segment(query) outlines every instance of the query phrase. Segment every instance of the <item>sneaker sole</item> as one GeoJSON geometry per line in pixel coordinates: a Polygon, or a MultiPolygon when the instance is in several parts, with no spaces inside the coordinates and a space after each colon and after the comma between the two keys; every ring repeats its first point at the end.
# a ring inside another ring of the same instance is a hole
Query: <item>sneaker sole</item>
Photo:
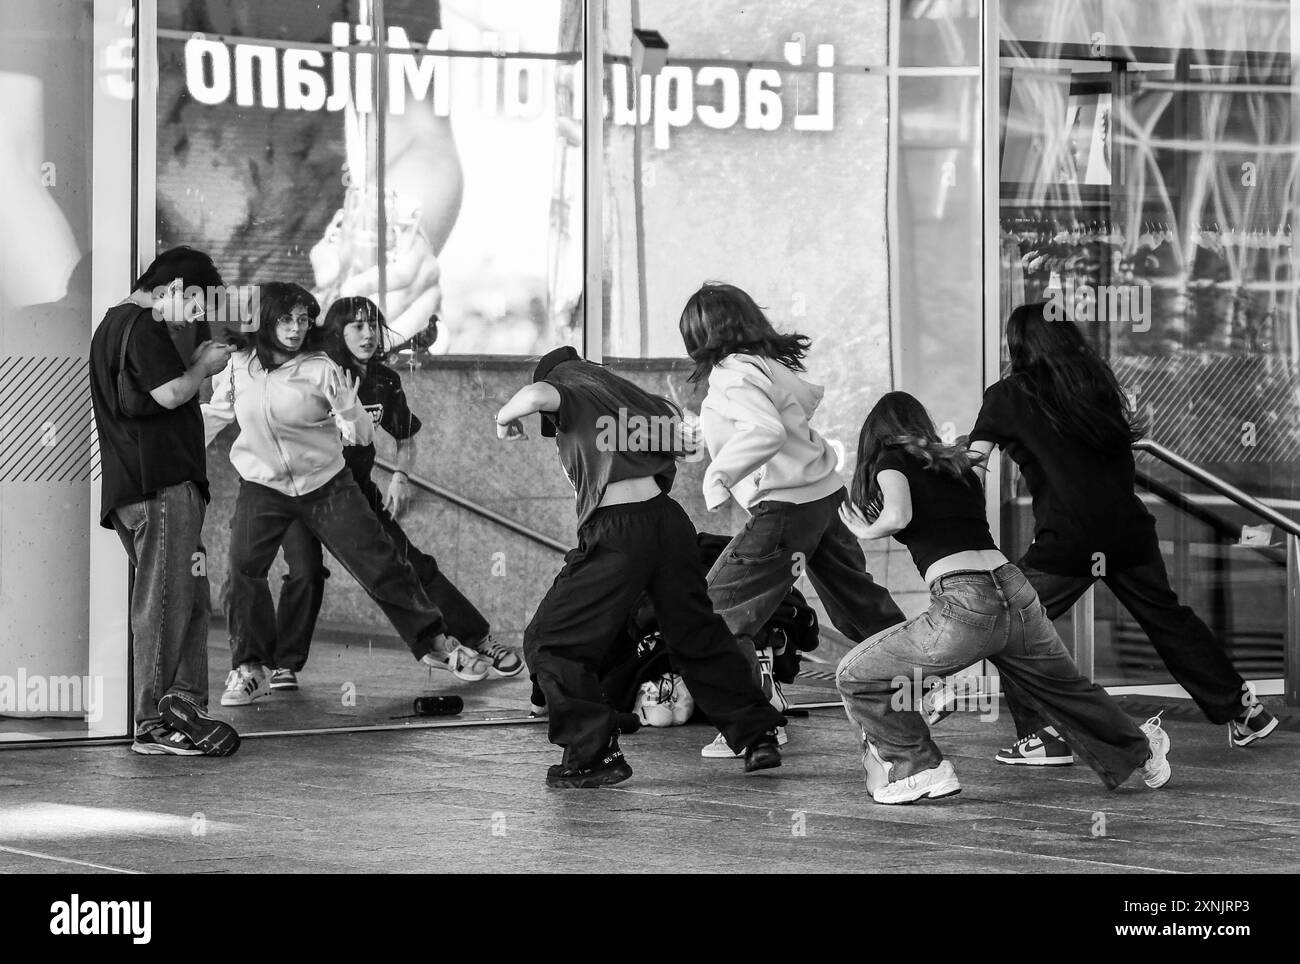
{"type": "Polygon", "coordinates": [[[147,743],[133,743],[131,747],[132,752],[142,755],[160,755],[193,756],[204,755],[202,751],[197,749],[193,750],[167,749],[157,744],[147,743]]]}
{"type": "Polygon", "coordinates": [[[1248,746],[1254,742],[1267,736],[1272,733],[1277,726],[1279,721],[1275,716],[1263,729],[1255,733],[1250,733],[1245,739],[1238,739],[1230,728],[1230,745],[1239,748],[1248,746]]]}
{"type": "Polygon", "coordinates": [[[299,683],[270,683],[270,691],[299,691],[299,683]]]}
{"type": "Polygon", "coordinates": [[[482,681],[488,678],[490,674],[490,670],[485,670],[482,674],[476,675],[467,674],[463,671],[454,669],[448,664],[439,661],[436,666],[428,663],[422,663],[420,664],[431,670],[448,672],[456,678],[466,682],[477,682],[482,681]]]}
{"type": "Polygon", "coordinates": [[[504,671],[492,666],[489,667],[488,676],[500,679],[517,677],[523,670],[525,666],[521,663],[517,668],[512,671],[504,671]]]}
{"type": "Polygon", "coordinates": [[[926,799],[933,800],[943,799],[957,795],[962,791],[960,786],[955,780],[950,783],[946,782],[938,787],[923,791],[917,795],[901,799],[887,800],[881,800],[873,798],[875,802],[884,805],[909,805],[926,799]]]}
{"type": "Polygon", "coordinates": [[[233,697],[223,694],[220,701],[220,705],[225,706],[248,706],[256,700],[269,695],[270,690],[246,697],[242,696],[233,697]]]}
{"type": "Polygon", "coordinates": [[[615,785],[625,781],[633,775],[630,765],[624,764],[607,770],[578,777],[553,777],[548,773],[546,784],[550,789],[592,789],[615,785]]]}
{"type": "Polygon", "coordinates": [[[1001,764],[1017,766],[1072,766],[1075,762],[1073,756],[1067,757],[1045,758],[1024,758],[1008,757],[998,754],[994,759],[1001,764]]]}
{"type": "Polygon", "coordinates": [[[172,728],[186,735],[204,755],[219,757],[232,756],[239,748],[242,740],[232,726],[222,721],[207,717],[196,708],[179,697],[170,694],[164,696],[159,703],[159,711],[164,721],[172,728]]]}

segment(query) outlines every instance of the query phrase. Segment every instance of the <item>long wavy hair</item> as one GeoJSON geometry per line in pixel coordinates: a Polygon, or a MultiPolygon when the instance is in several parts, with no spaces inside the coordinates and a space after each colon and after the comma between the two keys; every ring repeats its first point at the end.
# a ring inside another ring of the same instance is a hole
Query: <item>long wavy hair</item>
{"type": "Polygon", "coordinates": [[[810,339],[802,334],[778,332],[749,294],[734,285],[708,281],[688,299],[680,318],[679,327],[688,356],[696,363],[690,381],[705,377],[726,356],[735,353],[752,354],[777,361],[795,371],[805,371],[803,360],[811,345],[810,339]]]}
{"type": "Polygon", "coordinates": [[[981,454],[969,450],[965,435],[952,444],[943,443],[927,410],[913,395],[896,390],[883,395],[868,414],[861,428],[857,451],[857,463],[851,487],[851,500],[871,519],[880,513],[881,495],[877,479],[877,463],[888,449],[900,449],[920,460],[926,469],[977,485],[978,481],[968,471],[982,460],[981,454]]]}
{"type": "Polygon", "coordinates": [[[279,340],[276,335],[277,318],[291,314],[295,307],[304,307],[313,323],[320,313],[319,303],[309,291],[297,283],[269,282],[260,286],[260,301],[257,328],[250,341],[253,353],[265,370],[270,371],[279,366],[274,356],[276,352],[300,355],[314,350],[313,341],[314,324],[310,327],[301,347],[297,352],[290,352],[279,340]]]}
{"type": "Polygon", "coordinates": [[[1075,324],[1068,319],[1046,320],[1043,302],[1018,306],[1009,315],[1006,337],[1010,360],[1009,378],[1025,393],[1056,431],[1099,452],[1113,455],[1126,450],[1143,435],[1141,423],[1114,373],[1085,340],[1075,324]]]}
{"type": "Polygon", "coordinates": [[[392,343],[392,337],[383,313],[373,301],[364,297],[355,296],[336,299],[330,306],[316,332],[314,345],[324,352],[343,369],[353,373],[363,380],[374,375],[384,356],[384,346],[392,343]],[[377,347],[371,358],[363,362],[355,357],[347,347],[343,332],[347,325],[358,320],[377,326],[377,347]]]}
{"type": "MultiPolygon", "coordinates": [[[[655,416],[679,419],[682,411],[670,400],[647,391],[634,383],[615,374],[601,365],[581,359],[563,362],[551,370],[544,380],[565,388],[578,390],[590,396],[611,415],[617,417],[621,409],[630,417],[638,415],[648,419],[655,416]]],[[[674,449],[663,454],[682,455],[682,451],[674,449]]],[[[550,417],[546,412],[542,417],[550,417]]]]}

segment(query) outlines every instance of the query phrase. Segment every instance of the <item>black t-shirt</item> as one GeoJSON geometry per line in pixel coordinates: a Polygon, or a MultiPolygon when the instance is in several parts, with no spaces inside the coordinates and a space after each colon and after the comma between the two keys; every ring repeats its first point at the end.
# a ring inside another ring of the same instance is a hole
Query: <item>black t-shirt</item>
{"type": "Polygon", "coordinates": [[[905,528],[894,534],[894,538],[907,547],[921,575],[935,562],[957,551],[997,549],[988,526],[982,485],[972,470],[966,469],[961,479],[940,470],[927,469],[923,461],[899,447],[886,448],[876,462],[876,473],[890,469],[901,472],[909,484],[913,517],[905,528]]]}
{"type": "Polygon", "coordinates": [[[1091,575],[1100,561],[1108,573],[1137,566],[1160,554],[1152,516],[1135,494],[1135,466],[1132,451],[1126,448],[1109,455],[1059,433],[1011,377],[989,386],[970,439],[992,442],[1001,447],[1019,466],[1031,494],[1035,524],[1033,543],[1023,559],[1032,568],[1059,575],[1091,575]]]}
{"type": "Polygon", "coordinates": [[[576,496],[576,508],[580,526],[586,522],[598,507],[610,483],[641,477],[654,477],[663,493],[670,492],[676,471],[676,458],[664,449],[671,446],[671,435],[664,437],[668,427],[660,423],[640,433],[631,416],[613,411],[586,391],[562,386],[548,380],[560,395],[561,406],[553,415],[557,430],[556,439],[560,460],[576,496]]]}
{"type": "MultiPolygon", "coordinates": [[[[363,379],[358,390],[359,400],[370,415],[374,424],[383,429],[396,440],[409,439],[421,430],[422,423],[409,409],[400,377],[393,369],[378,363],[374,374],[363,379]]],[[[364,446],[346,445],[343,451],[345,462],[359,484],[364,485],[370,478],[376,455],[375,447],[373,443],[364,446]]]]}
{"type": "Polygon", "coordinates": [[[184,374],[187,367],[172,341],[166,323],[153,319],[151,310],[129,303],[110,308],[93,335],[90,352],[90,391],[99,439],[102,478],[101,525],[113,529],[109,514],[118,507],[150,498],[163,488],[187,482],[196,483],[206,501],[209,497],[203,424],[198,395],[181,406],[139,418],[128,418],[119,411],[116,386],[122,338],[129,322],[134,319],[125,365],[139,391],[148,392],[184,374]]]}

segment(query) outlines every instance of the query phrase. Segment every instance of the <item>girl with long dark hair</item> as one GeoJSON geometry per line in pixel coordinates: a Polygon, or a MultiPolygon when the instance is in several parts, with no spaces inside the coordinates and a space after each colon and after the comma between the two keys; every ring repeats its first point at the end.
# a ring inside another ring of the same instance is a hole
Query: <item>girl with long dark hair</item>
{"type": "MultiPolygon", "coordinates": [[[[680,332],[695,369],[691,380],[707,378],[709,390],[701,406],[701,427],[712,459],[704,478],[705,505],[712,511],[734,498],[750,517],[708,573],[709,591],[714,607],[737,637],[755,639],[805,568],[836,628],[856,643],[905,618],[888,592],[868,575],[863,551],[836,512],[846,497],[833,448],[809,425],[825,389],[799,377],[811,342],[803,334],[778,332],[748,293],[731,284],[708,283],[688,299],[680,319],[680,332]]],[[[772,655],[746,647],[746,654],[764,678],[772,655]]],[[[730,756],[721,738],[701,751],[705,757],[730,756]]],[[[778,685],[772,683],[774,698],[783,704],[778,685]]]]}
{"type": "Polygon", "coordinates": [[[943,445],[924,406],[907,392],[891,392],[882,397],[866,418],[860,434],[851,503],[840,507],[842,522],[863,540],[893,537],[905,545],[929,587],[932,601],[928,610],[859,644],[841,660],[835,677],[848,714],[861,733],[868,789],[877,803],[898,804],[953,795],[961,790],[956,773],[932,740],[923,712],[925,694],[907,689],[920,673],[935,680],[987,658],[996,662],[1002,684],[1073,740],[1108,788],[1116,788],[1136,769],[1153,789],[1169,780],[1168,737],[1155,719],[1138,728],[1104,690],[1080,676],[1029,582],[999,551],[987,525],[982,486],[971,466],[980,459],[967,451],[965,444],[943,445]]]}
{"type": "Polygon", "coordinates": [[[268,668],[273,666],[276,620],[266,575],[286,532],[297,521],[347,569],[385,613],[418,660],[431,668],[446,669],[465,679],[483,679],[488,673],[479,656],[447,638],[442,613],[428,599],[413,570],[402,558],[367,502],[343,458],[343,442],[368,445],[373,437],[373,422],[358,398],[356,380],[322,352],[305,350],[307,335],[320,308],[312,295],[299,285],[274,282],[261,286],[258,325],[251,347],[235,352],[224,370],[214,380],[212,401],[202,406],[207,444],[231,421],[239,422],[240,431],[229,456],[241,480],[231,525],[230,578],[227,607],[233,666],[222,697],[222,705],[246,705],[270,692],[268,668]]]}
{"type": "Polygon", "coordinates": [[[632,772],[618,745],[618,716],[605,699],[597,672],[603,656],[625,627],[630,612],[643,591],[652,599],[675,671],[681,674],[701,709],[719,726],[733,752],[744,755],[746,772],[780,766],[776,729],[785,722],[763,695],[730,631],[711,607],[693,525],[684,510],[668,494],[687,443],[676,406],[563,347],[548,353],[535,368],[532,383],[518,392],[496,415],[500,439],[525,438],[519,419],[540,411],[543,436],[555,437],[561,464],[577,496],[578,541],[524,633],[525,659],[548,708],[550,742],[565,747],[563,761],[548,770],[547,785],[558,789],[607,786],[626,780],[632,772]]]}
{"type": "MultiPolygon", "coordinates": [[[[414,546],[397,520],[408,500],[408,473],[416,458],[415,445],[422,423],[409,409],[399,374],[383,362],[383,346],[393,343],[383,314],[370,298],[346,297],[332,302],[312,341],[343,370],[357,377],[359,401],[374,422],[395,440],[399,470],[393,474],[385,494],[371,478],[376,453],[374,443],[344,446],[343,457],[367,502],[400,554],[414,569],[428,597],[442,611],[448,635],[475,652],[486,662],[490,676],[511,677],[522,671],[523,663],[517,654],[491,637],[489,622],[441,571],[434,557],[414,546]]],[[[286,534],[283,548],[289,569],[277,607],[278,630],[270,685],[272,689],[298,689],[298,675],[307,659],[311,638],[322,602],[325,576],[320,543],[301,522],[295,522],[286,534]]]]}
{"type": "MultiPolygon", "coordinates": [[[[1135,493],[1135,464],[1130,444],[1142,434],[1133,410],[1116,377],[1070,320],[1047,320],[1043,302],[1016,307],[1007,321],[1010,372],[987,390],[971,437],[974,449],[986,457],[998,445],[1019,465],[1033,500],[1034,540],[1019,564],[1053,619],[1063,614],[1100,578],[1141,626],[1165,665],[1212,722],[1229,725],[1229,745],[1243,747],[1269,734],[1277,723],[1234,667],[1206,624],[1174,594],[1160,551],[1153,517],[1135,493]]],[[[1068,742],[1012,694],[1008,701],[1016,720],[1019,741],[998,753],[998,761],[1013,765],[1068,765],[1074,761],[1068,742]]]]}

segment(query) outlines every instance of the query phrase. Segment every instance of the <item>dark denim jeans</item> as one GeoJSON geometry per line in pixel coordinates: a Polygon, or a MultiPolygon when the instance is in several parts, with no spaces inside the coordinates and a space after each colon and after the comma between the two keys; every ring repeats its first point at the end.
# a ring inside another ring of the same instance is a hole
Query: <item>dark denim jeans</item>
{"type": "Polygon", "coordinates": [[[208,703],[207,637],[211,602],[201,533],[206,507],[202,494],[192,482],[166,487],[153,498],[116,508],[110,516],[134,569],[130,603],[135,700],[134,717],[136,734],[143,733],[160,721],[158,702],[164,695],[176,694],[205,709],[208,703]]]}
{"type": "MultiPolygon", "coordinates": [[[[754,637],[767,622],[805,569],[834,626],[852,641],[861,641],[905,619],[886,588],[877,584],[866,570],[866,560],[860,544],[839,518],[837,509],[847,498],[845,489],[835,494],[807,504],[765,501],[750,508],[750,519],[714,563],[708,575],[709,594],[715,610],[737,637],[754,637]]],[[[752,645],[742,646],[757,681],[760,673],[752,645]]]]}
{"type": "MultiPolygon", "coordinates": [[[[1241,713],[1244,681],[1206,624],[1188,607],[1181,605],[1170,584],[1163,558],[1157,555],[1146,563],[1101,577],[1048,574],[1022,565],[1021,569],[1034,587],[1052,620],[1062,616],[1099,577],[1145,632],[1161,660],[1212,723],[1225,724],[1241,713]]],[[[1009,692],[1007,701],[1020,736],[1031,734],[1043,725],[1042,718],[1009,692]]]]}
{"type": "Polygon", "coordinates": [[[351,473],[346,467],[324,486],[304,496],[295,497],[242,479],[231,524],[230,573],[228,612],[233,667],[248,663],[272,666],[275,662],[276,617],[266,576],[287,531],[296,520],[342,564],[383,611],[418,660],[432,649],[432,638],[445,630],[442,614],[428,598],[411,567],[407,565],[371,509],[351,473]]]}
{"type": "Polygon", "coordinates": [[[752,678],[733,636],[710,605],[694,529],[684,509],[665,494],[645,502],[599,508],[579,530],[579,546],[566,555],[565,563],[525,631],[524,650],[528,668],[546,698],[551,742],[566,747],[565,762],[580,766],[600,757],[617,728],[615,709],[606,701],[598,671],[610,647],[625,631],[630,611],[643,591],[651,597],[675,671],[681,674],[700,708],[720,730],[733,750],[740,751],[769,729],[785,722],[752,678]]]}
{"type": "Polygon", "coordinates": [[[993,571],[961,571],[942,576],[930,585],[932,604],[927,611],[858,645],[840,661],[836,681],[849,716],[885,762],[894,764],[891,779],[896,780],[933,767],[943,759],[914,701],[898,701],[899,676],[912,681],[914,668],[931,677],[947,676],[987,657],[998,668],[1004,691],[1012,692],[1051,723],[1112,790],[1125,780],[1150,755],[1146,736],[1105,691],[1080,675],[1026,577],[1010,563],[993,571]]]}
{"type": "MultiPolygon", "coordinates": [[[[294,522],[286,532],[282,547],[288,570],[280,591],[276,612],[277,635],[273,648],[273,665],[298,671],[306,664],[318,615],[322,604],[325,580],[329,574],[323,563],[321,545],[302,522],[294,522]]],[[[400,557],[411,565],[427,595],[443,614],[447,633],[472,649],[487,637],[491,626],[481,613],[441,571],[435,558],[414,545],[401,526],[383,506],[383,495],[373,481],[368,480],[360,485],[362,493],[396,548],[400,557]]]]}

